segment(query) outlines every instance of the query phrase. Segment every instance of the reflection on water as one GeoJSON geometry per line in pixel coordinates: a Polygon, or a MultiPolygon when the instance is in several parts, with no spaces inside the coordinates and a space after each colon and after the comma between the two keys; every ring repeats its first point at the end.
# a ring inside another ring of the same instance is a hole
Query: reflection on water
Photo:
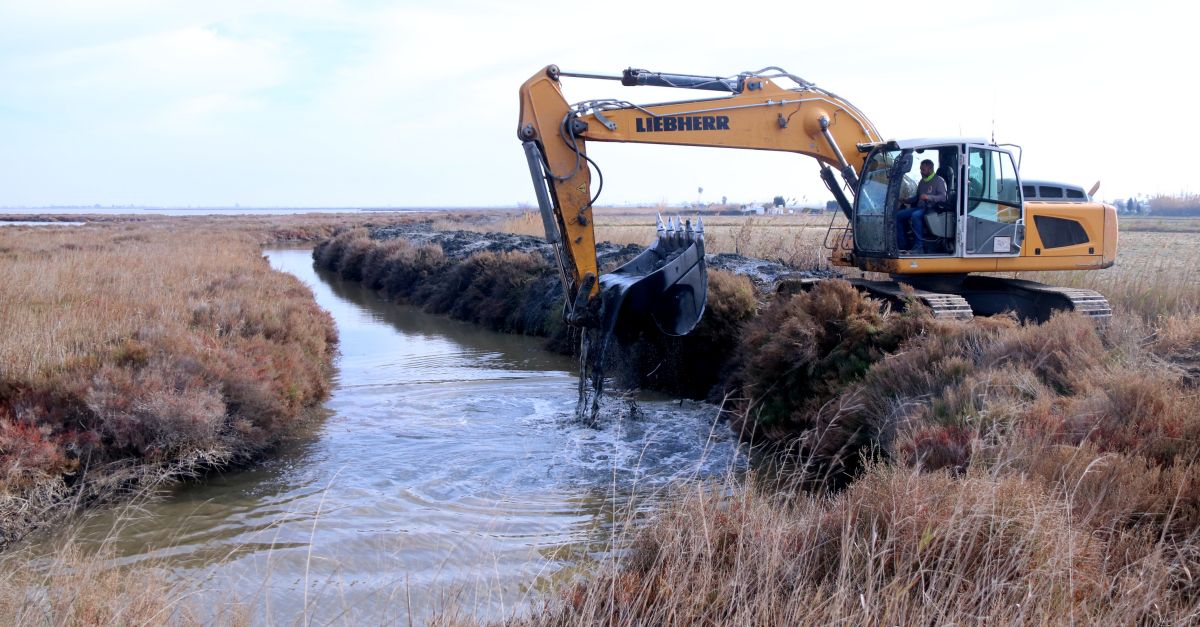
{"type": "MultiPolygon", "coordinates": [[[[741,464],[736,443],[723,424],[714,425],[715,407],[647,396],[609,402],[596,429],[575,421],[575,360],[540,351],[540,340],[494,333],[387,302],[356,285],[314,272],[308,250],[278,250],[267,253],[273,266],[301,277],[335,318],[341,338],[336,384],[323,422],[287,444],[267,462],[252,469],[212,477],[146,507],[145,515],[128,521],[110,538],[122,564],[162,558],[186,579],[199,582],[215,604],[235,597],[253,606],[255,621],[294,621],[306,609],[316,620],[419,620],[445,608],[493,616],[514,611],[548,581],[598,557],[626,539],[630,520],[653,505],[667,483],[694,477],[723,476],[741,464]]],[[[85,529],[86,537],[103,538],[119,516],[111,512],[94,518],[85,529]]]]}

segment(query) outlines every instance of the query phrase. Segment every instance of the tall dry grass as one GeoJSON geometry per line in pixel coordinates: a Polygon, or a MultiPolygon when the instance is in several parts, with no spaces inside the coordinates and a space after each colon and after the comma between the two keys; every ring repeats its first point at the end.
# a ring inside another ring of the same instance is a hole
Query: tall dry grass
{"type": "Polygon", "coordinates": [[[0,231],[0,268],[6,278],[0,287],[0,373],[0,545],[78,504],[103,499],[160,476],[244,459],[265,448],[302,418],[304,410],[326,396],[336,334],[331,318],[317,307],[309,290],[298,279],[271,269],[260,253],[255,236],[232,229],[172,228],[156,221],[150,225],[132,223],[36,230],[7,227],[0,231]]]}
{"type": "Polygon", "coordinates": [[[1102,330],[1080,316],[1060,315],[1043,325],[1022,325],[1004,317],[964,322],[934,320],[918,312],[887,313],[853,291],[828,283],[809,293],[779,299],[745,328],[732,403],[745,434],[769,438],[785,456],[780,474],[769,480],[682,489],[678,500],[637,533],[631,551],[551,596],[528,622],[540,624],[810,624],[831,622],[909,624],[987,622],[1122,624],[1192,624],[1200,617],[1200,315],[1162,305],[1152,320],[1139,313],[1124,315],[1102,330]]]}
{"type": "Polygon", "coordinates": [[[947,472],[924,473],[898,467],[874,466],[850,488],[833,496],[783,495],[762,486],[701,486],[683,491],[642,532],[618,568],[602,567],[594,578],[565,587],[527,618],[511,620],[513,624],[547,625],[842,624],[1192,624],[1200,610],[1189,586],[1194,557],[1180,552],[1176,545],[1134,532],[1109,540],[1073,519],[1072,503],[1038,480],[976,468],[955,476],[947,472]]]}
{"type": "Polygon", "coordinates": [[[1150,210],[1154,216],[1181,217],[1200,217],[1200,194],[1188,192],[1171,195],[1158,195],[1150,199],[1149,204],[1150,210]]]}
{"type": "MultiPolygon", "coordinates": [[[[0,618],[11,625],[125,625],[202,624],[201,612],[191,600],[188,588],[172,578],[166,565],[139,565],[131,567],[113,567],[102,554],[90,553],[69,540],[53,554],[39,559],[25,554],[7,555],[0,562],[0,618]]],[[[248,622],[232,611],[210,612],[221,616],[222,621],[231,624],[248,622]]]]}
{"type": "Polygon", "coordinates": [[[1200,248],[1188,234],[1175,231],[1123,232],[1117,267],[1102,272],[1042,273],[1028,278],[1102,291],[1118,314],[1100,330],[1084,319],[1064,314],[1039,327],[999,317],[966,323],[931,320],[920,312],[890,313],[831,282],[810,293],[777,299],[746,325],[727,402],[736,429],[781,454],[774,472],[743,482],[681,487],[677,499],[646,526],[629,532],[633,548],[548,596],[532,617],[509,622],[536,624],[937,624],[974,622],[1128,624],[1194,624],[1200,617],[1200,285],[1192,275],[1200,248]]]}

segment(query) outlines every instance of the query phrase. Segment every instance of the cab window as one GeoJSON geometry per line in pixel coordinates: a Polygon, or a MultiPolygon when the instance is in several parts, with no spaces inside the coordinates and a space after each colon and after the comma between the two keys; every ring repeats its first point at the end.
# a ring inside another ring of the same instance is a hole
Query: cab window
{"type": "Polygon", "coordinates": [[[985,220],[1007,223],[1016,222],[1021,216],[1021,199],[1014,166],[1010,155],[1000,151],[981,149],[970,149],[968,161],[968,178],[967,203],[968,215],[985,220]]]}
{"type": "Polygon", "coordinates": [[[1018,225],[1022,217],[1022,202],[1021,193],[1011,155],[1003,151],[980,148],[971,148],[968,153],[966,207],[967,217],[965,250],[967,254],[998,256],[1011,256],[1019,254],[1024,232],[1018,225]]]}

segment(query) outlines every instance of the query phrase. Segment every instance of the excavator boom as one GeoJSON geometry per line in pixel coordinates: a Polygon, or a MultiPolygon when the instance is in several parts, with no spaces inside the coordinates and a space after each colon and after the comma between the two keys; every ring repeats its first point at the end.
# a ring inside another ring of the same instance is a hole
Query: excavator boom
{"type": "Polygon", "coordinates": [[[586,144],[593,141],[704,146],[793,152],[813,157],[822,163],[823,176],[849,215],[849,202],[829,167],[837,168],[848,188],[855,190],[865,155],[859,150],[846,151],[841,147],[879,143],[880,137],[868,119],[850,103],[776,67],[725,77],[667,74],[628,69],[620,76],[563,73],[555,66],[548,66],[525,82],[520,91],[519,139],[523,140],[548,240],[555,245],[568,298],[568,322],[586,326],[612,327],[621,310],[632,309],[650,314],[663,332],[675,335],[688,333],[702,314],[706,292],[702,222],[659,221],[658,237],[645,253],[611,274],[598,277],[592,210],[594,200],[586,144]],[[595,100],[569,105],[560,88],[563,77],[617,80],[627,86],[643,85],[726,92],[722,97],[641,106],[618,100],[595,100]],[[785,79],[796,85],[787,89],[778,83],[785,79]]]}

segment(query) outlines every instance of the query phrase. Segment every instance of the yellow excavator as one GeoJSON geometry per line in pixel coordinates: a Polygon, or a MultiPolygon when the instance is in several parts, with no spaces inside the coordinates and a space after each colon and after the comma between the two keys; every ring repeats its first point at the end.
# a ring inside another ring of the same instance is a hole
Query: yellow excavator
{"type": "Polygon", "coordinates": [[[846,218],[840,227],[831,223],[825,242],[833,265],[890,275],[890,280],[849,279],[858,289],[901,306],[914,295],[938,316],[959,318],[1013,311],[1022,319],[1045,321],[1054,311],[1075,310],[1102,321],[1112,315],[1107,299],[1095,291],[1054,287],[1030,281],[977,274],[1022,271],[1103,269],[1114,264],[1117,247],[1116,208],[1089,199],[1026,202],[1012,146],[965,138],[885,140],[861,111],[834,93],[776,67],[722,77],[662,73],[630,68],[619,75],[568,73],[551,64],[521,86],[518,135],[524,147],[548,241],[554,245],[567,297],[567,320],[574,325],[612,329],[625,310],[649,315],[664,333],[681,336],[691,330],[703,314],[707,285],[702,221],[658,220],[658,236],[646,251],[614,272],[599,276],[592,209],[604,180],[586,150],[587,142],[627,142],[785,151],[813,157],[820,165],[820,175],[846,218]],[[638,105],[621,99],[590,100],[571,105],[563,96],[561,81],[566,77],[620,81],[623,86],[652,86],[724,92],[720,97],[638,105]],[[897,214],[913,199],[923,163],[946,183],[946,200],[922,204],[920,213],[897,214]],[[593,193],[592,169],[601,181],[593,193]]]}

